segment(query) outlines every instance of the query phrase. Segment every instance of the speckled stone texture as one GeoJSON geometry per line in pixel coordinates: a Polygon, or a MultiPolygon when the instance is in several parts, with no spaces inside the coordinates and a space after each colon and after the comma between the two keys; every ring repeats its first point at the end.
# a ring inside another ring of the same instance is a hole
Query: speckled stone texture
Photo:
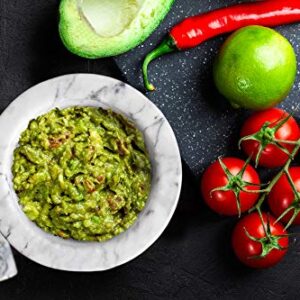
{"type": "MultiPolygon", "coordinates": [[[[236,149],[238,129],[247,112],[233,110],[222,96],[217,92],[212,79],[212,64],[217,52],[226,37],[219,37],[205,43],[194,49],[181,53],[177,53],[162,57],[152,64],[149,69],[150,79],[157,86],[157,91],[146,95],[163,111],[171,124],[177,137],[183,158],[189,167],[195,175],[200,175],[205,167],[213,160],[222,155],[232,154],[236,149]]],[[[244,1],[220,0],[192,1],[176,0],[172,10],[156,32],[142,45],[128,53],[117,58],[116,61],[118,65],[130,84],[142,90],[143,86],[140,67],[145,54],[155,47],[174,24],[186,17],[217,8],[238,3],[244,1]]],[[[300,70],[300,24],[296,25],[286,26],[277,29],[291,41],[298,55],[299,68],[300,70]]],[[[297,113],[299,109],[299,93],[300,85],[298,72],[298,77],[293,90],[283,105],[290,112],[297,113]]]]}

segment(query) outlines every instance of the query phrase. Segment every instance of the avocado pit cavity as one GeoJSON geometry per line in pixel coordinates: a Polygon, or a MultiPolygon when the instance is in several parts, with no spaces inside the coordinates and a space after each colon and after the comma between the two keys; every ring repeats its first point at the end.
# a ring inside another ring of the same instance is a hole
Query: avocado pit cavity
{"type": "Polygon", "coordinates": [[[77,3],[81,14],[89,25],[97,35],[106,38],[113,37],[118,35],[128,28],[132,21],[134,20],[145,1],[146,0],[78,0],[77,3]]]}

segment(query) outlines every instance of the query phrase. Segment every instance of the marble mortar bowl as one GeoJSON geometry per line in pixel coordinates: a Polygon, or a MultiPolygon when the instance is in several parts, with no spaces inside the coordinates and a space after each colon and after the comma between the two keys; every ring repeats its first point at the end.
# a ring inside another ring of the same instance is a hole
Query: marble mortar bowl
{"type": "Polygon", "coordinates": [[[13,247],[28,258],[38,263],[51,268],[70,271],[100,271],[110,269],[130,261],[142,253],[156,241],[168,224],[176,208],[181,188],[182,174],[181,158],[175,136],[167,120],[157,107],[142,94],[133,88],[117,80],[104,76],[88,74],[71,74],[46,81],[35,86],[26,91],[10,104],[0,117],[0,231],[13,247]],[[63,108],[75,105],[109,108],[128,117],[143,132],[152,163],[152,186],[150,195],[145,208],[140,214],[135,224],[125,232],[107,242],[83,242],[72,240],[65,240],[45,232],[27,218],[19,205],[17,196],[12,186],[12,177],[11,168],[14,149],[17,145],[21,132],[27,128],[29,121],[47,112],[56,107],[63,108]]]}

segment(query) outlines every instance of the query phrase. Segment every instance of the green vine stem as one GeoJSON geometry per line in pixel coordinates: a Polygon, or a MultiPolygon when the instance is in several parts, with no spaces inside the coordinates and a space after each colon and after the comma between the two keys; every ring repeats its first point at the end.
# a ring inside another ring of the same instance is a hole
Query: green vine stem
{"type": "MultiPolygon", "coordinates": [[[[261,184],[262,189],[255,191],[261,194],[256,205],[248,211],[250,213],[256,211],[260,218],[265,234],[264,238],[256,238],[250,235],[244,227],[245,233],[249,239],[257,242],[261,244],[262,250],[261,254],[259,256],[251,257],[257,259],[266,257],[273,249],[282,250],[286,250],[286,248],[281,247],[279,241],[281,238],[290,236],[292,234],[277,235],[273,235],[271,231],[269,215],[267,217],[267,224],[265,224],[261,207],[269,194],[275,185],[284,174],[287,178],[288,182],[292,189],[295,198],[292,204],[277,218],[275,222],[279,222],[287,213],[293,211],[293,214],[289,221],[285,227],[285,230],[291,226],[297,216],[300,212],[300,194],[297,190],[290,173],[289,170],[291,164],[300,149],[300,138],[296,141],[289,141],[276,139],[275,134],[284,123],[288,121],[291,115],[288,116],[280,119],[274,123],[266,122],[258,132],[244,137],[239,140],[238,144],[239,150],[243,141],[253,140],[259,142],[259,148],[255,158],[255,165],[257,168],[261,156],[265,148],[269,145],[274,145],[287,155],[288,159],[283,167],[269,183],[265,184],[261,184]],[[295,146],[291,152],[283,144],[295,146]]],[[[249,157],[246,164],[247,165],[252,157],[249,157]]]]}
{"type": "MultiPolygon", "coordinates": [[[[294,144],[295,148],[293,150],[290,154],[288,159],[284,166],[281,170],[269,183],[265,189],[260,190],[261,194],[261,196],[255,206],[249,210],[249,214],[250,213],[256,210],[259,214],[260,215],[262,214],[261,209],[261,207],[265,200],[267,195],[269,194],[282,175],[286,174],[289,184],[290,184],[292,188],[296,198],[300,201],[300,197],[297,191],[293,181],[289,172],[289,168],[300,148],[300,138],[298,141],[292,142],[284,141],[279,141],[288,144],[294,144]]],[[[300,211],[300,209],[295,208],[293,204],[283,212],[283,213],[277,220],[277,222],[283,218],[290,210],[295,209],[295,214],[294,212],[293,216],[286,226],[285,229],[286,229],[291,226],[291,225],[296,217],[300,211]]]]}
{"type": "Polygon", "coordinates": [[[248,182],[243,180],[244,172],[245,174],[246,169],[250,163],[251,157],[248,158],[244,164],[241,170],[235,175],[231,173],[220,157],[218,159],[219,163],[225,174],[227,178],[228,182],[226,185],[218,187],[212,190],[211,189],[210,195],[211,194],[216,191],[232,191],[235,195],[236,199],[236,203],[238,212],[238,216],[240,217],[242,212],[241,211],[240,194],[241,192],[252,193],[260,193],[261,189],[253,190],[247,188],[252,186],[259,187],[263,186],[264,185],[248,182]]]}
{"type": "Polygon", "coordinates": [[[282,250],[287,250],[287,247],[282,247],[279,242],[280,239],[285,237],[289,237],[290,235],[291,234],[276,235],[276,236],[272,234],[271,230],[269,214],[267,216],[266,225],[261,211],[259,209],[258,213],[264,230],[265,236],[266,237],[260,238],[256,238],[250,235],[244,226],[244,229],[245,233],[250,240],[260,243],[262,247],[262,251],[260,255],[251,257],[249,258],[256,259],[260,259],[266,257],[273,249],[282,250]]]}

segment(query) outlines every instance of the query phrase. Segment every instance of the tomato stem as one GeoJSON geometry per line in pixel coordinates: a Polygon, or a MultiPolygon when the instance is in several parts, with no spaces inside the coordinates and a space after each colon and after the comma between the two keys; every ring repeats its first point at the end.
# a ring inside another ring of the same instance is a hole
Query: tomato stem
{"type": "Polygon", "coordinates": [[[291,236],[289,234],[279,235],[273,235],[271,231],[271,227],[269,215],[267,215],[267,221],[265,222],[261,211],[259,207],[257,210],[264,230],[265,236],[265,237],[260,238],[256,238],[250,235],[250,233],[246,230],[245,226],[244,229],[245,233],[250,240],[260,243],[262,248],[261,254],[256,256],[249,257],[249,259],[260,259],[265,257],[274,249],[281,250],[285,250],[288,248],[283,247],[279,244],[279,240],[282,238],[291,236]]]}
{"type": "Polygon", "coordinates": [[[274,142],[285,144],[296,145],[298,144],[298,141],[291,141],[276,139],[275,137],[274,142]]]}
{"type": "Polygon", "coordinates": [[[257,203],[253,208],[249,210],[249,214],[250,213],[256,210],[261,216],[261,207],[265,200],[267,195],[271,192],[272,189],[281,177],[281,176],[285,174],[292,189],[295,196],[294,204],[293,202],[278,218],[276,222],[280,221],[287,213],[294,209],[294,212],[292,217],[289,221],[285,228],[286,229],[291,226],[291,225],[299,213],[300,211],[300,196],[297,190],[289,172],[289,169],[290,165],[294,159],[300,148],[300,138],[299,140],[295,142],[295,147],[291,153],[290,152],[289,158],[282,169],[277,174],[270,182],[266,188],[265,190],[259,190],[262,194],[257,203]]]}
{"type": "Polygon", "coordinates": [[[259,147],[255,157],[255,167],[257,167],[259,163],[262,154],[265,149],[268,145],[274,145],[287,155],[291,159],[291,154],[289,150],[283,144],[289,144],[298,145],[300,141],[284,141],[276,139],[275,136],[276,132],[290,119],[292,115],[290,114],[286,117],[283,116],[274,122],[273,123],[265,122],[259,131],[241,138],[238,143],[239,150],[243,142],[251,140],[259,142],[259,147]]]}
{"type": "Polygon", "coordinates": [[[211,190],[210,194],[217,191],[231,191],[235,194],[236,200],[236,204],[239,218],[241,215],[241,211],[240,194],[241,192],[250,193],[260,193],[265,191],[260,189],[254,190],[249,189],[246,187],[251,186],[260,187],[263,185],[259,184],[254,184],[243,180],[243,177],[247,167],[249,164],[251,159],[251,155],[245,162],[241,170],[235,175],[233,175],[224,163],[220,157],[218,159],[219,163],[225,174],[227,178],[228,182],[226,185],[215,188],[211,190]]]}
{"type": "Polygon", "coordinates": [[[274,236],[271,231],[270,226],[270,220],[268,215],[267,224],[264,221],[261,208],[267,196],[271,191],[275,185],[283,175],[286,175],[288,182],[292,189],[295,198],[293,202],[278,218],[275,223],[279,221],[290,212],[293,211],[293,214],[289,221],[285,227],[285,230],[290,227],[300,212],[300,194],[297,189],[289,171],[290,166],[300,148],[300,138],[296,141],[286,141],[274,138],[276,131],[279,130],[282,125],[290,119],[291,115],[290,115],[285,118],[280,119],[272,124],[266,122],[259,131],[251,135],[246,136],[241,139],[238,144],[240,149],[242,142],[249,140],[254,140],[259,142],[259,148],[255,159],[256,167],[258,164],[262,153],[268,144],[276,145],[281,151],[288,155],[288,159],[283,167],[271,181],[267,184],[265,189],[258,190],[261,194],[261,195],[256,205],[248,211],[250,213],[256,210],[259,215],[265,233],[265,237],[259,239],[250,235],[244,227],[245,233],[249,239],[260,243],[262,247],[262,251],[259,256],[251,257],[249,258],[263,258],[274,249],[285,250],[285,248],[281,247],[279,243],[280,239],[289,235],[274,236]],[[284,144],[296,145],[290,153],[283,145],[284,144]],[[273,127],[268,127],[274,125],[277,124],[273,127]]]}

